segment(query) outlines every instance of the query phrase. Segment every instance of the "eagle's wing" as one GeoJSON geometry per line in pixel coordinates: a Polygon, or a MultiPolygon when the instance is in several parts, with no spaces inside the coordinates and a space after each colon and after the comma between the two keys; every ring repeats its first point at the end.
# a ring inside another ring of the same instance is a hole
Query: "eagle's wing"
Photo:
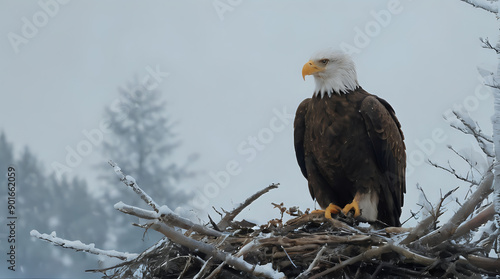
{"type": "Polygon", "coordinates": [[[308,178],[305,161],[304,146],[305,121],[305,117],[310,98],[303,100],[299,106],[296,112],[294,123],[294,142],[295,150],[297,161],[303,174],[306,179],[308,178]]]}
{"type": "Polygon", "coordinates": [[[400,124],[395,115],[393,108],[384,100],[375,96],[368,96],[362,101],[360,112],[363,116],[368,135],[371,141],[379,169],[386,175],[388,183],[381,183],[381,195],[379,198],[387,203],[387,214],[392,215],[397,222],[401,213],[401,208],[403,205],[403,196],[406,191],[405,180],[406,156],[405,151],[404,138],[400,124]]]}

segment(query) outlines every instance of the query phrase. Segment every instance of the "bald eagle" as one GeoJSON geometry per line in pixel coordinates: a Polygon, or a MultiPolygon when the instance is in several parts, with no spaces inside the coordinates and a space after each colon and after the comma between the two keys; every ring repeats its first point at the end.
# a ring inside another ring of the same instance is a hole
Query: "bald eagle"
{"type": "Polygon", "coordinates": [[[313,96],[303,101],[297,109],[294,124],[294,142],[297,161],[303,174],[308,181],[309,190],[311,195],[325,211],[325,215],[331,218],[331,214],[354,212],[354,217],[362,216],[366,220],[387,226],[400,226],[400,217],[403,204],[403,196],[406,191],[405,180],[406,157],[404,139],[400,124],[391,105],[385,100],[367,92],[358,84],[354,62],[346,53],[334,50],[327,50],[316,53],[303,67],[302,72],[304,80],[306,75],[313,75],[316,86],[313,96]]]}

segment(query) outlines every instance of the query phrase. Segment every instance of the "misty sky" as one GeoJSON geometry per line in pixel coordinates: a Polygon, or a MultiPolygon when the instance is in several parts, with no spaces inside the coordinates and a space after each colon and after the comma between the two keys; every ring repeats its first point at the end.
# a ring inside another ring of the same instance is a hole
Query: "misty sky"
{"type": "MultiPolygon", "coordinates": [[[[171,159],[182,164],[191,153],[198,153],[200,158],[191,168],[200,171],[198,178],[183,182],[179,186],[194,192],[197,197],[206,196],[207,185],[224,184],[209,173],[222,177],[221,171],[228,173],[227,186],[209,192],[207,212],[213,206],[230,209],[250,195],[272,183],[281,183],[280,189],[273,190],[244,211],[241,217],[261,224],[280,216],[270,202],[284,202],[286,206],[296,205],[303,209],[315,207],[296,161],[293,146],[293,116],[299,103],[313,94],[314,82],[311,76],[303,81],[300,73],[303,65],[315,51],[329,47],[349,47],[357,66],[359,83],[364,89],[385,99],[394,107],[405,134],[408,158],[407,192],[402,220],[410,216],[409,210],[416,211],[419,192],[415,185],[419,183],[434,203],[441,193],[460,185],[466,188],[456,194],[460,199],[468,188],[451,176],[422,162],[428,157],[444,164],[458,160],[447,148],[448,143],[470,154],[477,154],[471,138],[450,129],[442,115],[456,106],[465,107],[488,134],[491,130],[489,119],[492,113],[493,100],[479,78],[477,65],[493,71],[496,63],[494,52],[480,48],[479,36],[496,39],[498,32],[494,15],[472,7],[458,0],[426,1],[226,1],[69,1],[54,2],[46,0],[40,3],[59,3],[48,7],[35,1],[0,1],[0,8],[0,93],[0,127],[15,144],[17,153],[27,144],[51,172],[54,161],[67,166],[68,148],[74,150],[87,139],[84,133],[100,129],[104,108],[118,101],[118,90],[136,77],[161,90],[168,103],[167,112],[178,123],[174,130],[183,143],[171,159]]],[[[93,187],[100,186],[94,166],[106,160],[99,153],[99,142],[67,174],[85,177],[93,187]]],[[[206,219],[204,211],[198,210],[199,218],[206,219]]],[[[129,191],[118,183],[114,187],[129,191]]],[[[109,167],[109,176],[115,175],[109,167]]]]}

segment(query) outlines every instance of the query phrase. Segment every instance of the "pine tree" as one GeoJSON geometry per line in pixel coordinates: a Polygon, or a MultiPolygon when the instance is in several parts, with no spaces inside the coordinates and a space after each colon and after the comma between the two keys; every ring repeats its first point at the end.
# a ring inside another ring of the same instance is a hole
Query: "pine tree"
{"type": "MultiPolygon", "coordinates": [[[[15,244],[16,248],[16,274],[27,278],[44,276],[51,277],[60,276],[84,278],[99,278],[97,274],[84,273],[85,269],[96,267],[97,257],[90,255],[74,255],[74,252],[67,250],[62,251],[58,248],[39,241],[35,241],[30,235],[30,231],[34,229],[50,233],[55,230],[62,236],[75,239],[92,239],[98,245],[103,245],[92,236],[105,234],[108,226],[99,223],[99,217],[92,213],[97,209],[104,207],[91,197],[85,181],[77,178],[69,179],[65,177],[61,180],[56,179],[55,173],[47,175],[44,166],[28,147],[23,148],[18,160],[14,157],[13,143],[8,142],[6,135],[2,132],[0,136],[0,168],[5,174],[8,166],[13,166],[15,170],[16,200],[15,206],[16,226],[15,244]]],[[[2,219],[6,221],[5,210],[0,210],[2,219]]],[[[3,260],[1,267],[8,276],[7,269],[3,260]]]]}
{"type": "MultiPolygon", "coordinates": [[[[160,91],[147,89],[136,80],[125,87],[119,89],[119,102],[105,109],[105,117],[109,122],[110,133],[105,136],[103,147],[104,161],[99,167],[102,171],[102,179],[107,183],[110,190],[107,194],[107,199],[113,202],[123,201],[125,203],[139,207],[144,205],[137,201],[135,193],[123,187],[105,161],[112,160],[118,163],[123,170],[134,177],[138,184],[157,200],[158,204],[165,204],[174,209],[190,200],[188,193],[184,190],[177,187],[181,180],[194,176],[194,172],[188,170],[186,165],[194,160],[195,156],[189,156],[184,164],[171,160],[175,150],[181,144],[173,130],[176,122],[166,115],[166,102],[162,100],[160,91]],[[115,189],[124,189],[119,191],[115,189]]],[[[130,217],[118,215],[114,221],[116,232],[112,234],[114,239],[119,242],[116,246],[105,247],[111,249],[118,247],[122,250],[131,252],[143,250],[145,246],[153,244],[158,238],[146,235],[144,239],[145,243],[137,243],[144,233],[141,229],[130,227],[131,222],[139,222],[130,217]]]]}
{"type": "MultiPolygon", "coordinates": [[[[148,90],[136,81],[128,85],[127,89],[119,89],[119,95],[120,105],[116,108],[107,107],[105,111],[105,116],[109,121],[109,129],[113,132],[105,139],[103,152],[107,161],[111,159],[119,163],[123,170],[133,175],[137,182],[160,202],[174,208],[188,201],[189,197],[186,192],[174,187],[184,178],[192,177],[194,173],[188,170],[185,165],[181,165],[169,159],[180,143],[173,131],[175,123],[165,115],[166,107],[166,102],[161,100],[161,93],[157,90],[148,90]]],[[[104,176],[116,184],[116,177],[106,168],[104,176]]]]}

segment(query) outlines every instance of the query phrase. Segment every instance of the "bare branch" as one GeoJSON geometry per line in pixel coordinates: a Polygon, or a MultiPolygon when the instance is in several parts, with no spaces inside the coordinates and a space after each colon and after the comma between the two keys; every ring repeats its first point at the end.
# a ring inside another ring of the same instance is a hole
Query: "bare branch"
{"type": "Polygon", "coordinates": [[[487,271],[498,274],[499,272],[500,274],[500,259],[495,259],[477,256],[475,255],[470,255],[466,257],[468,261],[475,266],[487,271]]]}
{"type": "Polygon", "coordinates": [[[457,238],[462,236],[471,231],[479,227],[484,224],[488,221],[494,218],[495,211],[494,210],[494,206],[492,203],[491,205],[469,220],[458,227],[453,236],[453,238],[457,238]]]}
{"type": "Polygon", "coordinates": [[[440,228],[428,234],[420,239],[419,242],[424,245],[435,246],[442,242],[451,237],[456,230],[459,225],[466,220],[469,215],[473,212],[476,205],[483,201],[492,191],[491,187],[493,180],[493,175],[490,168],[485,174],[478,188],[471,196],[463,205],[453,216],[447,223],[440,228]]]}
{"type": "MultiPolygon", "coordinates": [[[[477,166],[477,162],[473,162],[471,159],[467,158],[467,157],[456,150],[450,145],[447,145],[448,149],[452,150],[454,153],[468,164],[472,170],[474,170],[479,173],[481,173],[481,171],[475,166],[477,166]]],[[[471,184],[478,185],[478,182],[476,182],[474,183],[471,184]]]]}
{"type": "Polygon", "coordinates": [[[211,279],[218,278],[218,276],[222,269],[226,264],[226,262],[224,261],[207,276],[206,279],[211,279]]]}
{"type": "Polygon", "coordinates": [[[209,268],[212,263],[213,257],[210,257],[203,265],[200,270],[193,278],[194,279],[199,279],[203,278],[203,277],[209,268]]]}
{"type": "Polygon", "coordinates": [[[374,248],[372,248],[362,253],[357,256],[350,258],[338,264],[333,267],[326,270],[311,277],[309,278],[312,279],[316,279],[329,274],[338,270],[343,269],[343,268],[361,261],[369,260],[371,259],[380,257],[381,255],[392,251],[390,246],[388,245],[383,245],[385,246],[374,248]]]}
{"type": "Polygon", "coordinates": [[[254,201],[264,194],[268,192],[272,189],[274,189],[278,188],[279,184],[278,182],[278,184],[274,184],[270,185],[264,189],[256,193],[247,199],[245,201],[232,211],[226,214],[217,225],[217,226],[220,230],[224,230],[229,226],[231,222],[242,210],[248,206],[254,201]]]}
{"type": "Polygon", "coordinates": [[[476,8],[480,8],[489,12],[496,14],[498,13],[498,10],[497,5],[494,4],[486,0],[460,0],[471,5],[476,8]]]}
{"type": "Polygon", "coordinates": [[[273,237],[265,238],[258,241],[263,246],[268,246],[280,245],[286,247],[290,247],[313,244],[319,245],[330,244],[340,244],[338,243],[347,244],[360,244],[365,243],[363,244],[374,242],[372,243],[380,242],[375,236],[365,235],[350,235],[346,236],[330,235],[315,235],[305,234],[308,236],[301,238],[299,233],[296,233],[293,238],[278,236],[280,237],[273,237]]]}
{"type": "Polygon", "coordinates": [[[318,264],[319,260],[325,251],[327,247],[326,245],[319,250],[316,256],[309,266],[308,269],[303,272],[296,277],[296,279],[301,279],[308,278],[309,275],[312,271],[314,267],[318,264]]]}
{"type": "Polygon", "coordinates": [[[285,278],[283,274],[276,271],[265,266],[258,265],[254,266],[240,258],[235,257],[228,253],[222,251],[211,245],[185,236],[181,233],[159,221],[152,224],[151,228],[154,229],[163,234],[173,241],[179,244],[194,250],[196,249],[201,252],[209,255],[219,260],[223,261],[237,269],[247,273],[268,278],[285,278]]]}
{"type": "Polygon", "coordinates": [[[391,252],[395,252],[405,257],[405,262],[413,262],[428,266],[434,263],[437,260],[423,256],[410,251],[407,249],[400,246],[389,243],[385,245],[377,248],[372,248],[362,253],[357,256],[350,258],[338,264],[333,267],[326,270],[309,278],[312,279],[319,278],[326,275],[358,262],[370,260],[374,258],[378,258],[382,255],[391,252]]]}
{"type": "Polygon", "coordinates": [[[436,168],[441,169],[453,175],[458,179],[472,184],[474,185],[478,185],[478,182],[474,180],[471,180],[458,174],[455,169],[451,167],[451,165],[447,168],[437,164],[438,163],[435,163],[429,159],[427,160],[430,165],[436,168]]]}
{"type": "Polygon", "coordinates": [[[418,239],[424,235],[428,234],[434,226],[438,218],[442,214],[441,207],[443,202],[442,198],[436,207],[431,210],[433,211],[429,213],[431,214],[418,223],[418,225],[412,229],[406,238],[399,243],[403,244],[409,244],[414,241],[418,239]]]}
{"type": "Polygon", "coordinates": [[[489,38],[480,38],[480,40],[482,43],[483,44],[482,47],[485,48],[494,50],[497,54],[500,54],[500,49],[496,48],[497,47],[492,46],[488,39],[489,38]]]}

